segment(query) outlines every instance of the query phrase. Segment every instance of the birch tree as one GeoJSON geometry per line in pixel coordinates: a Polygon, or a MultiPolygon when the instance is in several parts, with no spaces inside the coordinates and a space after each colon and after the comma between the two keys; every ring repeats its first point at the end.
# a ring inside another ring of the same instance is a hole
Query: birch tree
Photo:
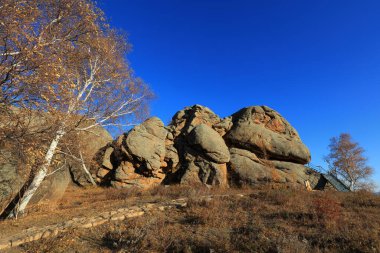
{"type": "Polygon", "coordinates": [[[52,135],[41,163],[36,170],[28,186],[8,217],[16,217],[24,212],[30,200],[47,175],[54,156],[59,147],[61,141],[68,133],[78,131],[89,131],[98,126],[106,127],[119,126],[125,127],[131,125],[144,107],[146,101],[150,95],[149,90],[141,80],[135,77],[125,57],[130,47],[124,36],[108,25],[102,12],[89,0],[43,0],[38,2],[35,6],[37,14],[32,24],[34,37],[36,54],[43,54],[46,64],[40,64],[34,71],[34,78],[38,79],[38,94],[31,93],[34,100],[30,100],[28,91],[20,96],[25,99],[24,104],[30,104],[46,113],[46,117],[50,117],[49,121],[52,125],[52,135]]]}
{"type": "MultiPolygon", "coordinates": [[[[62,52],[68,43],[75,42],[81,34],[85,34],[91,30],[90,26],[84,22],[79,20],[64,24],[65,20],[78,16],[75,12],[66,10],[71,4],[67,1],[51,1],[43,0],[35,1],[1,0],[0,5],[0,126],[0,148],[5,147],[8,151],[12,149],[24,157],[31,156],[37,161],[44,152],[39,149],[43,146],[40,140],[47,139],[46,135],[53,131],[54,122],[47,122],[52,119],[44,117],[49,109],[46,98],[54,96],[53,91],[47,84],[59,84],[58,77],[62,67],[57,60],[58,52],[62,52]],[[36,122],[42,123],[36,126],[36,122]]],[[[28,165],[25,158],[23,163],[28,165]]]]}
{"type": "Polygon", "coordinates": [[[363,187],[373,172],[373,169],[367,165],[367,159],[364,155],[364,149],[360,147],[358,143],[352,141],[351,136],[346,133],[342,133],[338,138],[334,137],[330,140],[329,148],[330,152],[325,158],[325,159],[329,166],[329,173],[333,174],[343,181],[347,183],[351,191],[356,190],[359,186],[363,187]]]}

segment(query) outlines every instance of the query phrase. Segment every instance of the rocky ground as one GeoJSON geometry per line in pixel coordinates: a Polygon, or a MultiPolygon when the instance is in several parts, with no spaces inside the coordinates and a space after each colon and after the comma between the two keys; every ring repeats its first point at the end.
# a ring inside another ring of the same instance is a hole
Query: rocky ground
{"type": "Polygon", "coordinates": [[[152,205],[143,214],[121,219],[112,219],[96,226],[73,226],[53,236],[6,250],[3,252],[380,252],[380,197],[367,193],[309,192],[274,185],[259,189],[247,188],[227,189],[191,188],[184,186],[160,187],[144,192],[127,190],[70,188],[61,201],[48,209],[41,204],[25,217],[0,223],[0,238],[16,235],[34,228],[40,228],[73,220],[80,223],[81,219],[97,216],[121,209],[125,212],[133,207],[152,205]],[[186,200],[186,205],[174,205],[170,208],[158,208],[180,198],[186,200]]]}

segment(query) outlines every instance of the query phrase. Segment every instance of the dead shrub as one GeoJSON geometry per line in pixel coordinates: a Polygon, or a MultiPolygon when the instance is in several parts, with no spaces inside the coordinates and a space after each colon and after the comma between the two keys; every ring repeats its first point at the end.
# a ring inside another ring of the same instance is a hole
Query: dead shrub
{"type": "Polygon", "coordinates": [[[139,188],[135,187],[131,187],[131,188],[118,189],[114,188],[106,188],[104,189],[105,193],[105,196],[107,200],[124,200],[128,198],[136,197],[141,196],[143,195],[143,191],[139,188]]]}
{"type": "Polygon", "coordinates": [[[329,228],[333,227],[339,223],[342,216],[342,210],[340,202],[339,202],[334,198],[326,194],[324,194],[324,195],[316,197],[313,201],[313,207],[316,215],[319,220],[325,227],[329,228]]]}
{"type": "Polygon", "coordinates": [[[344,199],[342,204],[346,207],[349,208],[354,208],[359,207],[363,208],[366,207],[379,208],[380,206],[380,196],[377,196],[371,192],[365,191],[358,191],[360,192],[355,192],[347,194],[344,199]]]}

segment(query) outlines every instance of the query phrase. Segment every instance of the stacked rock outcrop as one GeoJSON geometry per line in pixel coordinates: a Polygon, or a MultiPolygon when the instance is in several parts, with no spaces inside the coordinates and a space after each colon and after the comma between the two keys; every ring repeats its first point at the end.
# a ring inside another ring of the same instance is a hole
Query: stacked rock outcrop
{"type": "Polygon", "coordinates": [[[135,127],[127,133],[120,136],[114,141],[99,151],[96,158],[97,164],[100,168],[96,166],[92,168],[92,172],[96,174],[96,180],[100,183],[110,184],[117,188],[134,186],[143,187],[162,181],[165,175],[163,170],[167,165],[164,160],[166,153],[165,141],[167,136],[167,132],[162,121],[156,117],[152,117],[141,124],[135,127]]]}
{"type": "Polygon", "coordinates": [[[231,174],[235,175],[240,181],[244,181],[250,183],[254,183],[260,181],[290,182],[297,182],[302,183],[311,171],[302,165],[308,163],[311,159],[309,150],[302,142],[297,132],[280,114],[266,106],[255,106],[242,109],[232,116],[232,127],[224,137],[230,148],[231,156],[230,166],[231,174]]]}
{"type": "Polygon", "coordinates": [[[127,133],[120,136],[114,141],[99,151],[96,159],[97,163],[92,169],[93,175],[99,184],[111,185],[115,187],[130,187],[135,186],[146,188],[159,184],[169,184],[214,185],[225,187],[231,184],[256,184],[264,182],[303,184],[306,180],[313,181],[316,176],[315,172],[304,166],[311,159],[309,150],[302,142],[296,130],[277,112],[266,106],[255,106],[244,108],[232,115],[222,119],[205,106],[194,105],[178,112],[173,117],[171,123],[166,127],[158,117],[150,118],[127,133]]]}

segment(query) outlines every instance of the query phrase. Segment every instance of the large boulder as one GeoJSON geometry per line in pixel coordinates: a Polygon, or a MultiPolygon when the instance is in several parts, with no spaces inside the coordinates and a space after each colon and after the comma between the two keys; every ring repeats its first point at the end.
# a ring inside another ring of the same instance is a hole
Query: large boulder
{"type": "Polygon", "coordinates": [[[127,133],[120,136],[105,148],[99,151],[96,157],[97,164],[97,168],[94,172],[97,182],[101,184],[107,184],[119,188],[128,188],[134,186],[142,188],[147,188],[160,183],[164,179],[165,175],[163,169],[168,166],[165,160],[167,149],[170,154],[170,158],[171,164],[178,163],[178,156],[174,147],[168,148],[165,141],[168,133],[162,121],[158,117],[153,117],[148,119],[141,124],[136,126],[127,133]]]}
{"type": "MultiPolygon", "coordinates": [[[[52,170],[54,173],[48,175],[41,184],[32,198],[30,202],[32,204],[43,203],[41,202],[52,204],[56,202],[61,199],[71,181],[71,177],[67,166],[60,164],[60,166],[55,166],[52,170]]],[[[5,164],[4,163],[0,165],[0,211],[4,209],[12,200],[19,192],[25,183],[27,179],[28,174],[21,174],[19,166],[12,162],[5,164]]]]}
{"type": "Polygon", "coordinates": [[[6,206],[19,191],[24,183],[26,179],[24,173],[20,173],[19,168],[23,164],[19,164],[18,158],[13,157],[11,153],[6,150],[0,150],[1,153],[0,166],[0,212],[6,206]]]}
{"type": "Polygon", "coordinates": [[[136,161],[146,166],[146,170],[150,172],[154,175],[161,167],[161,165],[164,160],[166,151],[165,146],[165,140],[167,132],[162,121],[158,117],[150,118],[141,124],[133,128],[127,135],[125,141],[125,147],[128,152],[134,157],[136,161]]]}
{"type": "Polygon", "coordinates": [[[224,141],[222,137],[214,130],[210,127],[205,124],[200,124],[193,129],[188,136],[188,140],[189,144],[201,154],[205,156],[215,163],[220,163],[220,164],[229,162],[230,158],[229,150],[224,141]]]}
{"type": "Polygon", "coordinates": [[[53,170],[52,174],[48,174],[48,175],[37,190],[33,196],[31,200],[31,204],[42,203],[46,203],[51,204],[55,203],[60,200],[63,196],[68,186],[72,180],[68,167],[61,164],[61,167],[57,167],[55,171],[53,170]]]}
{"type": "MultiPolygon", "coordinates": [[[[86,166],[89,170],[92,166],[92,160],[100,150],[104,150],[106,158],[110,154],[109,150],[105,148],[113,139],[109,132],[102,127],[98,126],[93,128],[92,128],[90,132],[86,132],[84,131],[79,133],[78,138],[80,142],[82,155],[84,157],[86,166]]],[[[88,175],[83,169],[83,164],[78,160],[67,157],[68,165],[70,173],[72,177],[73,182],[81,186],[86,186],[91,185],[91,180],[88,175]]],[[[109,167],[110,171],[112,168],[109,159],[104,159],[105,165],[109,167]]]]}
{"type": "Polygon", "coordinates": [[[271,160],[260,159],[253,153],[247,150],[235,148],[230,148],[231,158],[229,165],[229,171],[231,179],[234,183],[241,184],[249,184],[254,185],[260,183],[272,182],[277,183],[303,184],[307,180],[314,180],[310,169],[302,165],[288,162],[271,160]]]}
{"type": "Polygon", "coordinates": [[[229,165],[229,178],[231,183],[240,185],[243,184],[248,184],[253,185],[260,182],[268,182],[272,180],[270,168],[263,163],[259,159],[255,154],[250,152],[246,150],[235,149],[231,149],[231,159],[229,165]]]}
{"type": "Polygon", "coordinates": [[[215,185],[225,187],[228,185],[227,178],[227,167],[226,163],[216,163],[194,150],[189,147],[186,151],[180,164],[180,168],[176,172],[168,183],[176,183],[188,185],[215,185]]]}
{"type": "Polygon", "coordinates": [[[304,164],[310,162],[311,158],[309,150],[302,142],[296,130],[278,113],[272,109],[266,106],[255,106],[245,108],[232,115],[232,119],[233,125],[231,129],[224,137],[230,147],[242,148],[257,154],[266,159],[286,161],[304,164]]]}

